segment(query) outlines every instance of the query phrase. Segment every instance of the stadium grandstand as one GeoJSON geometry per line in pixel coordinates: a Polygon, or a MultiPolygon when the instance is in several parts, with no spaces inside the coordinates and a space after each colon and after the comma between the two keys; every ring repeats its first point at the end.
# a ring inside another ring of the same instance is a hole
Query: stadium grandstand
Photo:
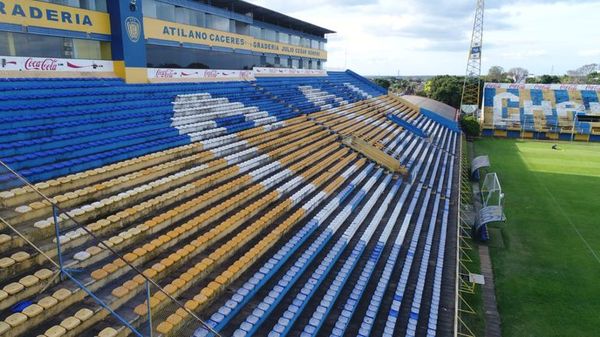
{"type": "Polygon", "coordinates": [[[138,0],[52,1],[0,0],[0,337],[35,336],[419,336],[451,336],[456,334],[457,296],[457,230],[461,137],[453,109],[428,99],[388,95],[387,91],[352,71],[326,72],[326,38],[332,31],[244,1],[138,0]]]}
{"type": "Polygon", "coordinates": [[[483,113],[481,117],[483,126],[483,135],[490,136],[558,140],[600,141],[600,86],[596,85],[530,84],[501,84],[487,83],[484,88],[483,113]]]}

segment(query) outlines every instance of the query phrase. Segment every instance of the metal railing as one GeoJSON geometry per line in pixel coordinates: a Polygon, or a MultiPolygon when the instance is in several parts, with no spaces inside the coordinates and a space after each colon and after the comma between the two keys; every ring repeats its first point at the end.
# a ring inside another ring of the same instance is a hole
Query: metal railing
{"type": "MultiPolygon", "coordinates": [[[[99,323],[108,324],[104,320],[106,312],[116,319],[114,323],[122,325],[121,329],[128,329],[131,334],[140,337],[151,337],[159,334],[154,323],[165,320],[169,314],[181,309],[188,313],[184,326],[187,333],[201,326],[209,330],[216,336],[221,336],[192,311],[188,309],[177,299],[164,290],[157,282],[148,277],[134,265],[126,260],[111,246],[110,242],[101,239],[87,227],[80,224],[70,212],[61,209],[54,200],[43,193],[26,179],[0,160],[0,193],[4,193],[5,199],[9,199],[13,192],[29,194],[28,200],[37,200],[43,206],[32,210],[39,214],[50,215],[45,226],[31,226],[30,221],[19,221],[19,212],[15,211],[15,207],[10,207],[0,204],[0,228],[8,229],[16,235],[13,239],[22,241],[20,249],[29,251],[40,256],[37,260],[39,265],[46,265],[58,275],[40,291],[49,287],[52,281],[60,283],[65,287],[79,289],[85,293],[78,294],[77,299],[90,298],[102,308],[95,311],[92,319],[99,323]],[[108,286],[111,280],[141,278],[144,282],[124,296],[114,296],[108,286]],[[118,261],[119,267],[117,272],[108,274],[104,280],[95,280],[90,273],[98,268],[104,261],[118,261]],[[81,253],[89,259],[77,258],[72,254],[85,247],[98,246],[102,251],[98,258],[81,253]],[[146,316],[134,314],[130,305],[124,304],[131,303],[147,305],[146,316]],[[161,293],[166,302],[161,304],[158,308],[153,308],[151,299],[156,293],[161,293]],[[174,309],[166,314],[164,308],[174,309]]],[[[66,308],[80,301],[71,302],[67,300],[56,306],[66,308]]],[[[22,212],[28,211],[27,206],[22,212]]]]}

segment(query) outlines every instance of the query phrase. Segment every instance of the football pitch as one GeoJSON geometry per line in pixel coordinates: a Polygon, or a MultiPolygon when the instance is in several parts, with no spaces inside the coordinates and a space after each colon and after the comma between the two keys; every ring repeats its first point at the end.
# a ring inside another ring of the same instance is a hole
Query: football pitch
{"type": "Polygon", "coordinates": [[[498,173],[505,195],[505,213],[508,219],[505,224],[491,226],[491,237],[490,248],[496,284],[496,292],[504,337],[539,336],[600,336],[600,144],[593,144],[560,142],[558,150],[553,150],[550,142],[496,139],[483,139],[475,143],[475,154],[489,154],[492,167],[489,171],[498,173]]]}

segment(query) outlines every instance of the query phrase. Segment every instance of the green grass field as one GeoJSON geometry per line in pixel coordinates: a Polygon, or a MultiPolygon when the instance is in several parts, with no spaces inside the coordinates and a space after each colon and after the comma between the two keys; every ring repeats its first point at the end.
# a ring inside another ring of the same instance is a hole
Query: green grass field
{"type": "Polygon", "coordinates": [[[505,224],[492,226],[501,228],[503,245],[492,244],[491,251],[496,283],[496,292],[502,323],[503,337],[541,336],[600,336],[600,144],[559,143],[560,150],[551,150],[552,143],[515,140],[485,139],[475,143],[476,154],[489,154],[492,165],[490,171],[498,173],[505,193],[505,210],[508,220],[505,224]]]}

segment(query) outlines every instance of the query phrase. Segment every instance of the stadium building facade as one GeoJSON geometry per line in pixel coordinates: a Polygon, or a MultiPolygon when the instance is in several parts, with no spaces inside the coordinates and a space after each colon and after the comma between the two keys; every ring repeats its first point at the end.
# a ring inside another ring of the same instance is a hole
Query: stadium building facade
{"type": "MultiPolygon", "coordinates": [[[[144,82],[156,76],[157,71],[147,70],[161,68],[176,69],[251,70],[255,67],[271,67],[310,70],[322,70],[327,60],[326,35],[334,32],[265,8],[241,1],[143,0],[60,0],[32,1],[0,0],[0,71],[18,71],[21,78],[26,70],[46,71],[69,70],[76,73],[91,71],[96,73],[115,74],[129,82],[144,82]]],[[[170,73],[158,70],[158,76],[170,73]]]]}

